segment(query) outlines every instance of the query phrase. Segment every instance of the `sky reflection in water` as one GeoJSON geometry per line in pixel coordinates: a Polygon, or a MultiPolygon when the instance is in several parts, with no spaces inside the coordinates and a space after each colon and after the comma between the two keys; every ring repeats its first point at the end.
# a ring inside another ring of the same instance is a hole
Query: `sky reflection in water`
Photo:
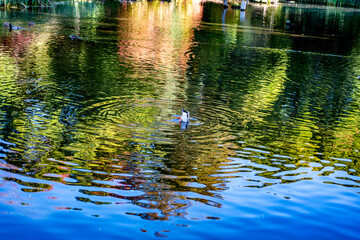
{"type": "Polygon", "coordinates": [[[297,238],[354,239],[358,237],[359,212],[359,103],[358,88],[360,72],[358,44],[360,13],[356,11],[331,8],[249,5],[245,13],[222,7],[213,3],[185,2],[171,3],[139,2],[134,4],[62,3],[53,8],[18,12],[6,11],[0,13],[1,18],[23,28],[29,20],[37,24],[24,30],[10,32],[5,28],[0,29],[0,186],[0,236],[7,238],[41,238],[63,239],[67,235],[79,239],[99,237],[106,239],[122,238],[126,239],[167,237],[175,239],[259,238],[297,238]],[[173,121],[181,112],[181,107],[190,110],[193,119],[187,128],[173,121]],[[70,39],[73,33],[82,39],[70,39]]]}

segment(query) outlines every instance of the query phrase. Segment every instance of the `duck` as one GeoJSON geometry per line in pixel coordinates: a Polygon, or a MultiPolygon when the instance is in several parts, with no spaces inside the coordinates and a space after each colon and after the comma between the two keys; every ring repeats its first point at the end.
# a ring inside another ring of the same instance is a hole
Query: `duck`
{"type": "Polygon", "coordinates": [[[73,40],[78,39],[82,39],[82,38],[77,36],[73,34],[69,37],[73,40]]]}
{"type": "Polygon", "coordinates": [[[9,31],[15,30],[19,30],[24,29],[24,28],[16,26],[13,26],[12,23],[9,23],[9,31]]]}
{"type": "Polygon", "coordinates": [[[183,114],[179,117],[176,118],[180,120],[178,121],[181,123],[188,123],[190,119],[190,112],[185,110],[182,108],[181,107],[182,113],[183,114]]]}

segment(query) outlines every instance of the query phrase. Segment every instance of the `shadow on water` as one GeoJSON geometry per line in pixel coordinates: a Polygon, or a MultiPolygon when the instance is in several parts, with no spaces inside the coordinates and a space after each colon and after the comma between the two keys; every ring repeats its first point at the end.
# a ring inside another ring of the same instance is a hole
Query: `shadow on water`
{"type": "MultiPolygon", "coordinates": [[[[189,231],[186,236],[208,235],[201,221],[222,220],[215,236],[235,236],[235,232],[225,233],[243,221],[259,230],[263,225],[255,219],[266,214],[266,226],[280,229],[287,214],[321,235],[302,213],[321,209],[312,215],[317,221],[323,220],[321,227],[332,230],[334,216],[340,211],[343,222],[353,222],[360,206],[357,199],[359,188],[359,82],[359,12],[327,8],[294,7],[290,5],[269,6],[250,4],[244,13],[212,3],[139,2],[135,3],[62,3],[53,8],[16,12],[0,11],[2,19],[20,26],[28,21],[36,22],[33,27],[10,32],[5,28],[0,29],[0,177],[2,205],[6,212],[13,208],[17,217],[28,204],[48,217],[62,210],[81,210],[85,216],[122,219],[105,224],[119,224],[124,230],[123,222],[144,225],[141,219],[168,222],[161,231],[149,223],[148,228],[132,234],[136,236],[151,230],[156,237],[176,236],[176,227],[194,225],[196,232],[189,231]],[[180,124],[173,119],[182,107],[190,110],[194,118],[187,124],[180,124]],[[350,204],[330,205],[338,211],[330,213],[328,206],[338,200],[350,204]],[[72,40],[72,34],[81,37],[72,40]]],[[[335,236],[352,236],[358,233],[350,224],[338,227],[335,236]]],[[[301,238],[307,234],[294,235],[292,221],[283,236],[301,238]]],[[[75,214],[69,214],[80,221],[85,221],[75,214]]],[[[244,230],[243,237],[250,233],[244,230]]],[[[24,215],[31,214],[29,208],[24,215]]]]}

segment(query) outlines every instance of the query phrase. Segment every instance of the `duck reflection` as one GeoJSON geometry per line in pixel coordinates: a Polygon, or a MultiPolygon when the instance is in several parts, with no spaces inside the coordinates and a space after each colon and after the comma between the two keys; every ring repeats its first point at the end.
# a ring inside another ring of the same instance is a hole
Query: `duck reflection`
{"type": "Polygon", "coordinates": [[[182,132],[188,130],[189,122],[180,122],[181,128],[181,130],[182,132]]]}

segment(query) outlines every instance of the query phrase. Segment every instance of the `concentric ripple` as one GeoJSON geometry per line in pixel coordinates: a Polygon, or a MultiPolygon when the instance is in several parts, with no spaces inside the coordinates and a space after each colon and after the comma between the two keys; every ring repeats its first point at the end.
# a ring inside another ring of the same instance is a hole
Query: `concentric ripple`
{"type": "Polygon", "coordinates": [[[350,14],[332,9],[316,9],[314,15],[310,8],[250,4],[244,13],[212,3],[143,1],[130,3],[60,3],[53,8],[14,12],[0,12],[1,19],[22,26],[31,20],[37,24],[33,27],[11,32],[5,27],[0,30],[0,223],[4,228],[0,230],[0,236],[9,239],[28,238],[33,233],[40,238],[53,239],[72,237],[78,239],[98,237],[102,239],[158,238],[189,239],[253,238],[296,239],[316,238],[323,239],[355,239],[359,234],[360,144],[359,51],[356,40],[359,36],[357,12],[350,14]],[[190,112],[190,123],[178,123],[182,107],[190,112]],[[286,24],[287,17],[293,25],[286,24]],[[71,35],[80,36],[72,40],[71,35]]]}

